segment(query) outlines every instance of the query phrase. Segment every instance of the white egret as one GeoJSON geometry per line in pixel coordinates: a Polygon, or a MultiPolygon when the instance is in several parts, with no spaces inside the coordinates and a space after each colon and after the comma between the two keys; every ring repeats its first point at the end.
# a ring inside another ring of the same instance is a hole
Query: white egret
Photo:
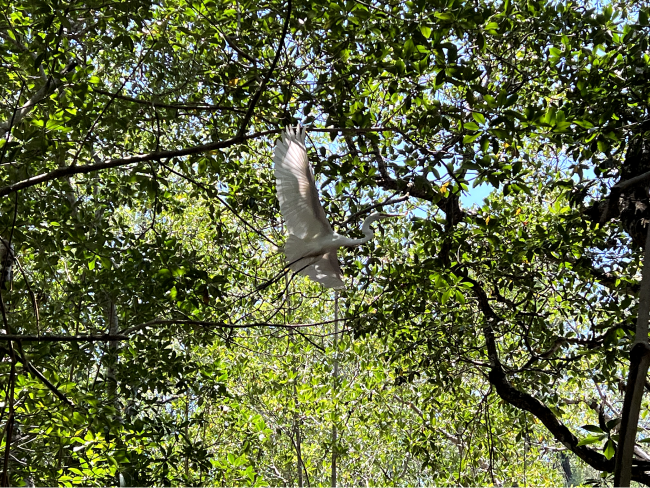
{"type": "Polygon", "coordinates": [[[381,213],[373,213],[366,218],[361,229],[365,237],[360,239],[351,239],[334,232],[320,203],[313,174],[308,161],[305,143],[305,129],[299,126],[286,130],[278,141],[274,153],[274,159],[277,194],[280,205],[280,210],[289,232],[289,236],[284,247],[284,251],[290,268],[329,288],[345,288],[337,257],[337,248],[358,246],[371,240],[374,234],[370,226],[374,221],[386,218],[400,216],[381,213]]]}

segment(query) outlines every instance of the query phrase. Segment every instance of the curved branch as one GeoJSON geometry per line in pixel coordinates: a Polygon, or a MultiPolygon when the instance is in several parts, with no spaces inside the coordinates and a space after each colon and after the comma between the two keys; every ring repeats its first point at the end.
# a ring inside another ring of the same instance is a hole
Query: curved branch
{"type": "Polygon", "coordinates": [[[555,437],[559,441],[591,466],[597,469],[609,471],[613,470],[614,460],[608,460],[601,454],[585,446],[577,446],[579,440],[565,425],[561,423],[548,407],[532,396],[513,387],[508,381],[501,365],[497,364],[491,370],[489,374],[490,383],[494,386],[499,396],[510,404],[518,408],[529,412],[536,416],[555,437]]]}
{"type": "Polygon", "coordinates": [[[32,97],[15,112],[10,120],[0,122],[0,130],[7,131],[19,123],[28,115],[32,108],[36,106],[54,92],[59,87],[63,84],[63,78],[69,74],[77,65],[77,61],[72,61],[65,66],[65,67],[56,77],[50,76],[39,90],[32,95],[32,97]]]}
{"type": "Polygon", "coordinates": [[[287,5],[287,11],[279,45],[275,55],[274,59],[270,68],[263,80],[262,83],[253,97],[250,104],[237,136],[242,137],[245,133],[256,106],[272,74],[275,69],[283,48],[286,35],[288,31],[289,24],[292,8],[292,0],[288,0],[287,5]]]}
{"type": "Polygon", "coordinates": [[[31,364],[23,353],[21,347],[21,354],[19,360],[23,365],[27,371],[31,373],[43,383],[59,400],[73,409],[76,409],[76,405],[66,397],[67,396],[63,393],[53,384],[37,369],[31,364]]]}
{"type": "MultiPolygon", "coordinates": [[[[77,174],[87,174],[107,169],[115,168],[137,163],[152,161],[159,161],[171,158],[203,153],[232,146],[239,143],[265,136],[280,133],[282,129],[273,129],[245,135],[237,135],[228,139],[182,149],[165,151],[159,151],[113,159],[99,163],[84,165],[74,165],[58,168],[50,172],[41,174],[4,187],[0,188],[0,198],[23,189],[58,179],[67,177],[77,174]]],[[[375,132],[396,131],[396,128],[371,127],[367,128],[329,128],[325,129],[319,128],[305,129],[310,132],[324,132],[328,133],[337,132],[375,132]]]]}
{"type": "Polygon", "coordinates": [[[218,149],[229,147],[241,142],[263,136],[280,132],[280,130],[269,130],[247,135],[238,135],[229,139],[191,147],[177,150],[161,151],[130,156],[123,158],[119,158],[99,163],[78,166],[74,165],[59,168],[48,173],[44,173],[34,177],[0,188],[0,197],[5,196],[20,190],[26,188],[57,179],[77,174],[86,174],[107,169],[120,167],[131,164],[149,161],[158,161],[166,159],[202,153],[218,149]]]}
{"type": "MultiPolygon", "coordinates": [[[[483,328],[490,365],[488,377],[490,384],[494,386],[499,397],[514,407],[531,413],[540,420],[553,437],[581,459],[595,469],[610,472],[614,470],[614,459],[608,459],[602,454],[586,446],[579,446],[579,440],[566,425],[561,422],[550,408],[533,396],[516,388],[510,383],[499,359],[495,336],[491,326],[500,319],[491,307],[486,293],[479,282],[465,275],[464,279],[473,284],[472,289],[478,301],[479,308],[487,319],[483,328]]],[[[645,473],[646,465],[636,459],[631,470],[633,480],[650,485],[650,475],[645,473]]]]}

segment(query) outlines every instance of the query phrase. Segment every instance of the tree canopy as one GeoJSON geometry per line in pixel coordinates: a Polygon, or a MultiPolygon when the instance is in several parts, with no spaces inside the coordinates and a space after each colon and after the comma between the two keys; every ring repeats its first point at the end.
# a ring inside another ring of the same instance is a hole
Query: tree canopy
{"type": "MultiPolygon", "coordinates": [[[[443,0],[115,1],[1,0],[0,35],[0,237],[16,258],[0,289],[0,360],[1,485],[14,485],[328,485],[336,462],[339,485],[507,485],[610,484],[626,431],[637,432],[632,395],[641,402],[639,428],[630,473],[635,483],[650,484],[648,399],[642,395],[650,386],[638,364],[648,360],[647,311],[640,289],[650,213],[650,6],[647,1],[443,0]],[[358,222],[374,208],[407,212],[409,216],[379,223],[376,239],[340,256],[347,287],[338,295],[302,277],[287,277],[264,287],[286,265],[280,249],[285,239],[273,177],[272,148],[282,129],[299,122],[307,128],[308,151],[326,212],[336,231],[359,238],[358,222]],[[645,343],[635,323],[645,315],[645,343]],[[488,188],[491,194],[482,201],[475,192],[488,188]]],[[[5,252],[4,271],[13,263],[5,252]]]]}

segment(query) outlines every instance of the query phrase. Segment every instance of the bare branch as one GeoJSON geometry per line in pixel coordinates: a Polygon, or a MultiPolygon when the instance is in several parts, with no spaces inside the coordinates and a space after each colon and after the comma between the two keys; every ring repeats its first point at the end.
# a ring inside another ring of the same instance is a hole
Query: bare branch
{"type": "Polygon", "coordinates": [[[197,103],[193,104],[191,103],[185,104],[177,103],[169,104],[136,98],[130,96],[112,93],[101,89],[93,88],[94,92],[113,97],[119,99],[143,105],[164,108],[188,110],[201,110],[210,111],[223,110],[244,113],[244,109],[220,105],[214,105],[197,103]]]}
{"type": "Polygon", "coordinates": [[[127,340],[130,338],[125,335],[93,335],[77,336],[55,335],[30,335],[8,334],[0,334],[0,341],[42,342],[97,342],[123,340],[127,340]]]}
{"type": "Polygon", "coordinates": [[[350,222],[359,216],[377,208],[398,203],[400,203],[409,199],[410,195],[408,193],[404,196],[399,198],[389,199],[383,202],[377,203],[369,206],[353,214],[340,225],[344,225],[350,222]]]}
{"type": "Polygon", "coordinates": [[[62,80],[69,72],[73,70],[76,65],[76,61],[72,61],[60,72],[57,78],[49,77],[48,79],[38,91],[24,104],[17,110],[11,119],[0,123],[0,130],[8,131],[13,126],[17,125],[31,110],[35,106],[50,95],[56,88],[62,84],[62,80]]]}
{"type": "Polygon", "coordinates": [[[21,353],[19,361],[22,362],[26,370],[30,372],[35,376],[56,396],[64,403],[73,409],[77,408],[73,402],[72,402],[54,385],[39,371],[26,359],[26,357],[22,351],[22,349],[19,345],[19,348],[21,353]]]}
{"type": "MultiPolygon", "coordinates": [[[[87,174],[108,169],[115,168],[148,161],[159,161],[171,158],[203,153],[232,146],[236,144],[268,135],[281,133],[281,129],[273,129],[246,135],[237,135],[229,139],[177,150],[159,151],[113,159],[99,163],[83,165],[73,165],[64,167],[23,180],[11,185],[0,188],[0,197],[5,196],[20,190],[58,179],[77,174],[87,174]]],[[[340,128],[318,129],[306,129],[311,132],[371,132],[392,131],[397,130],[392,128],[372,127],[370,128],[340,128]]]]}
{"type": "Polygon", "coordinates": [[[279,45],[270,68],[250,103],[249,107],[239,130],[238,136],[242,137],[245,133],[256,106],[272,74],[275,69],[284,45],[285,38],[288,31],[289,24],[292,8],[292,0],[288,0],[287,5],[287,11],[279,45]]]}
{"type": "MultiPolygon", "coordinates": [[[[182,325],[194,325],[204,327],[215,327],[233,329],[242,329],[262,327],[272,327],[290,329],[294,329],[318,326],[338,322],[336,320],[332,320],[315,323],[301,324],[288,324],[266,323],[265,322],[244,324],[229,324],[222,322],[200,321],[181,319],[155,319],[150,321],[124,329],[121,334],[126,335],[153,325],[167,325],[171,324],[182,325]]],[[[344,321],[343,318],[338,321],[344,321]]]]}

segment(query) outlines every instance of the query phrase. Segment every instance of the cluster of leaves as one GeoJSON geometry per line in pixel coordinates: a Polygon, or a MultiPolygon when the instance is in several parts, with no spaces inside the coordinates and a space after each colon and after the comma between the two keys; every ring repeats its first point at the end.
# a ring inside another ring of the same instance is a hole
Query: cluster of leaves
{"type": "MultiPolygon", "coordinates": [[[[251,2],[173,0],[168,2],[4,1],[0,23],[0,235],[16,249],[13,280],[1,291],[3,332],[23,338],[0,344],[2,483],[88,485],[327,484],[334,452],[343,484],[486,484],[510,481],[553,485],[611,471],[626,361],[636,309],[644,218],[650,217],[647,193],[623,193],[616,213],[607,200],[613,183],[650,172],[650,154],[645,145],[650,95],[647,3],[622,1],[594,9],[588,2],[414,0],[251,2]],[[340,256],[349,288],[339,296],[344,334],[336,351],[331,340],[332,296],[299,278],[259,287],[283,268],[277,249],[283,240],[270,158],[272,141],[284,126],[300,120],[309,126],[309,151],[326,209],[339,232],[356,233],[346,220],[375,201],[402,194],[413,217],[386,224],[375,241],[340,256]],[[470,207],[472,191],[483,184],[496,190],[487,202],[470,207]],[[332,354],[341,365],[341,378],[332,381],[332,354]],[[333,445],[331,425],[341,434],[333,445]]],[[[635,479],[648,482],[642,469],[635,479]]]]}

